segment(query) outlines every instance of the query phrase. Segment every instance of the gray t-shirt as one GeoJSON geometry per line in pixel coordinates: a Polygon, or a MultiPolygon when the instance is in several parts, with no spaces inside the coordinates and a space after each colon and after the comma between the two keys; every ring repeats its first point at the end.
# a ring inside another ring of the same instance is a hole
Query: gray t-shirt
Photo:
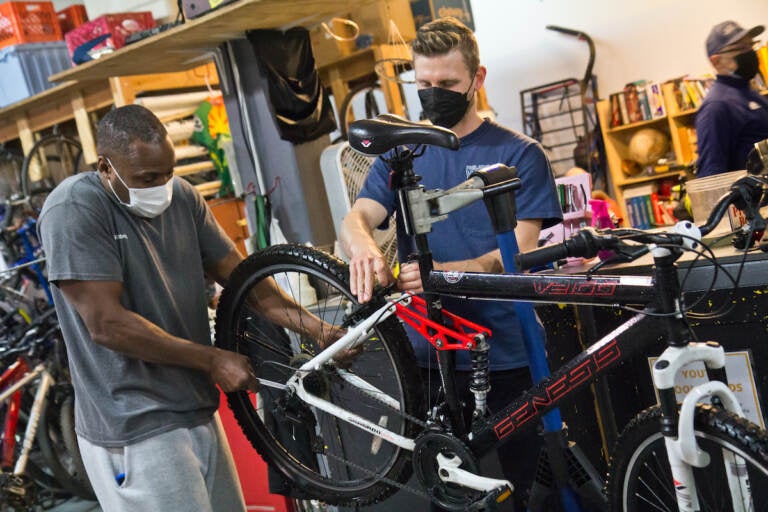
{"type": "Polygon", "coordinates": [[[175,366],[148,363],[111,350],[94,342],[80,316],[55,284],[61,280],[119,281],[123,283],[122,305],[174,335],[204,345],[211,344],[205,290],[204,268],[226,256],[235,247],[216,222],[205,202],[193,187],[183,179],[175,178],[172,203],[165,212],[153,219],[139,218],[119,204],[112,193],[104,189],[95,171],[67,178],[47,198],[38,222],[38,228],[47,260],[47,271],[67,349],[76,399],[76,432],[93,443],[104,447],[124,446],[175,428],[196,426],[208,420],[218,406],[218,392],[209,376],[201,372],[175,366]]]}

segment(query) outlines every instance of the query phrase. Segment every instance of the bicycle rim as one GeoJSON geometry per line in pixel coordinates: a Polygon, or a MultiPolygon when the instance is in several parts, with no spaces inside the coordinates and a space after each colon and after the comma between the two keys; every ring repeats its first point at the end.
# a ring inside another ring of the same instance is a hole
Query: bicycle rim
{"type": "MultiPolygon", "coordinates": [[[[699,405],[694,419],[696,439],[699,447],[711,456],[710,464],[703,468],[694,468],[694,475],[701,512],[728,512],[734,510],[733,500],[741,501],[741,496],[731,496],[723,460],[723,452],[735,454],[743,459],[750,483],[754,511],[767,511],[768,505],[768,436],[756,426],[727,412],[708,406],[699,405]]],[[[608,484],[608,489],[612,510],[631,511],[678,511],[674,487],[663,437],[659,430],[660,409],[654,407],[642,413],[630,424],[618,440],[608,484]]]]}
{"type": "MultiPolygon", "coordinates": [[[[229,403],[244,432],[262,456],[287,478],[282,483],[276,474],[270,480],[270,490],[303,498],[316,497],[333,504],[370,503],[380,500],[395,490],[380,478],[405,482],[410,475],[411,467],[405,451],[379,437],[307,404],[287,390],[270,387],[263,381],[258,395],[242,392],[229,394],[229,403]]],[[[343,265],[329,256],[302,246],[274,246],[249,258],[234,273],[217,309],[216,332],[217,345],[248,356],[258,378],[282,384],[305,362],[320,350],[317,342],[287,329],[277,327],[246,304],[245,297],[259,284],[272,277],[286,294],[329,323],[342,326],[357,304],[349,292],[343,265]]],[[[352,385],[335,366],[308,373],[304,381],[309,392],[401,435],[412,438],[417,430],[415,424],[382,402],[382,394],[392,397],[406,414],[413,414],[418,398],[418,384],[410,381],[417,375],[411,347],[402,328],[394,318],[389,318],[363,344],[364,352],[352,361],[346,372],[378,388],[381,394],[366,393],[352,385]]]]}
{"type": "Polygon", "coordinates": [[[38,140],[25,158],[22,167],[22,179],[21,188],[26,198],[42,190],[51,190],[67,177],[84,169],[82,147],[78,141],[62,135],[51,135],[38,140]]]}

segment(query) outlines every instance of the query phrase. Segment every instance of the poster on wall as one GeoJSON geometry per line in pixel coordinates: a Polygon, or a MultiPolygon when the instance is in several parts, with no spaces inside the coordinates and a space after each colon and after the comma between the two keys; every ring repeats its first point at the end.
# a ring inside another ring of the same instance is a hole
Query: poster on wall
{"type": "Polygon", "coordinates": [[[470,0],[410,0],[412,12],[416,28],[436,18],[451,16],[456,18],[466,25],[473,31],[475,30],[474,21],[470,4],[470,0]]]}

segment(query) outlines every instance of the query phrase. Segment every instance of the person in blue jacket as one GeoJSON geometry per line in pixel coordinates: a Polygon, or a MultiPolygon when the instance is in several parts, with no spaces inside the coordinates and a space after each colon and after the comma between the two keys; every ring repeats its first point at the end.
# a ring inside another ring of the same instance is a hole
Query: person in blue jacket
{"type": "MultiPolygon", "coordinates": [[[[480,64],[477,42],[471,30],[454,18],[441,18],[421,27],[412,45],[418,94],[425,114],[433,124],[449,128],[460,137],[460,149],[456,151],[430,146],[414,161],[415,172],[423,177],[422,184],[427,188],[447,189],[465,181],[475,170],[499,162],[517,168],[523,186],[516,193],[518,224],[515,233],[521,251],[535,249],[540,230],[558,223],[562,217],[551,167],[540,145],[534,140],[480,116],[477,106],[477,92],[483,87],[487,69],[480,64]]],[[[396,206],[396,195],[388,187],[388,166],[378,158],[342,227],[341,242],[350,259],[351,291],[362,301],[369,300],[376,281],[384,285],[394,282],[394,277],[371,234],[373,229],[387,223],[396,206]]],[[[488,399],[489,409],[497,411],[509,402],[516,392],[529,388],[531,381],[518,319],[510,302],[464,301],[444,297],[443,308],[492,329],[494,334],[490,341],[491,390],[488,399]]],[[[478,202],[460,210],[434,226],[429,241],[436,270],[503,272],[503,266],[492,225],[484,205],[478,202]]],[[[516,506],[521,506],[532,481],[539,443],[536,434],[506,443],[498,452],[505,476],[515,485],[516,506]]],[[[421,336],[410,330],[409,334],[426,383],[439,383],[435,352],[421,336]]],[[[471,368],[467,351],[458,351],[457,356],[457,389],[466,394],[460,398],[469,408],[475,403],[467,387],[471,368]]],[[[422,288],[418,263],[403,263],[397,281],[402,290],[419,294],[422,288]]],[[[399,257],[402,262],[407,256],[400,249],[399,257]]],[[[401,242],[405,233],[397,233],[401,242]]]]}
{"type": "Polygon", "coordinates": [[[697,176],[703,177],[731,171],[744,169],[747,156],[754,143],[768,137],[768,98],[751,89],[750,82],[759,71],[758,59],[753,39],[764,31],[764,26],[757,26],[747,30],[733,21],[726,21],[712,27],[706,42],[707,55],[717,74],[716,81],[706,96],[695,118],[698,151],[697,176]]]}

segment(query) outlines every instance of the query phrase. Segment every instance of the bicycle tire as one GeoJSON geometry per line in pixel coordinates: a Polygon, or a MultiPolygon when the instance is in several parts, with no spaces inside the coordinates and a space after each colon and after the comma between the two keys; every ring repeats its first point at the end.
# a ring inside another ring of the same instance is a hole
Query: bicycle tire
{"type": "Polygon", "coordinates": [[[46,464],[61,487],[77,497],[93,501],[95,497],[75,441],[74,450],[71,441],[72,437],[76,439],[74,431],[74,422],[68,418],[74,415],[74,401],[71,389],[61,391],[63,397],[52,404],[51,399],[54,394],[50,393],[44,402],[41,412],[41,418],[36,437],[37,442],[46,464]]]}
{"type": "Polygon", "coordinates": [[[349,110],[351,109],[353,99],[359,94],[364,91],[366,92],[365,100],[366,118],[373,118],[380,114],[381,112],[374,100],[369,97],[369,94],[375,93],[375,91],[382,92],[381,85],[377,82],[371,83],[368,82],[359,84],[352,88],[343,99],[339,108],[339,127],[341,140],[348,140],[348,124],[349,110]]]}
{"type": "Polygon", "coordinates": [[[76,140],[61,134],[52,134],[44,137],[35,142],[29,152],[24,158],[21,173],[21,190],[25,197],[29,197],[43,189],[52,189],[65,178],[70,175],[75,174],[79,171],[83,160],[83,152],[81,144],[76,140]],[[43,176],[41,180],[33,180],[30,172],[33,168],[33,162],[40,165],[42,157],[47,162],[58,163],[60,168],[56,169],[47,176],[43,176]],[[56,147],[57,153],[52,155],[45,152],[45,147],[53,143],[62,144],[73,154],[68,156],[70,167],[59,153],[61,147],[56,147]]]}
{"type": "MultiPolygon", "coordinates": [[[[244,392],[228,393],[228,402],[243,432],[263,458],[288,481],[282,482],[273,474],[270,478],[270,491],[302,498],[317,498],[332,505],[369,504],[382,500],[398,489],[381,478],[403,483],[411,476],[410,453],[363,430],[307,405],[288,392],[263,385],[257,396],[244,392]]],[[[310,291],[296,274],[304,274],[317,292],[317,303],[306,307],[332,324],[339,325],[357,303],[350,292],[348,267],[338,259],[308,247],[296,245],[276,245],[251,255],[236,268],[221,296],[216,315],[216,344],[221,348],[248,355],[258,378],[284,382],[295,368],[319,347],[316,342],[274,325],[245,304],[245,298],[257,284],[267,278],[273,278],[288,295],[310,291]]],[[[364,344],[364,350],[347,369],[398,400],[401,410],[412,416],[422,416],[420,383],[411,344],[397,318],[390,317],[375,328],[374,333],[364,344]]],[[[421,427],[384,405],[378,400],[346,384],[335,370],[323,368],[304,378],[309,390],[366,418],[406,437],[413,438],[421,427]]]]}
{"type": "MultiPolygon", "coordinates": [[[[661,410],[657,405],[642,412],[630,422],[617,440],[606,486],[611,511],[627,512],[653,510],[677,510],[674,486],[660,425],[661,410]]],[[[695,433],[698,445],[711,456],[711,463],[705,468],[694,468],[694,476],[702,511],[728,512],[732,509],[728,484],[723,468],[722,449],[736,453],[745,460],[750,481],[755,510],[768,510],[768,434],[752,423],[731,413],[709,405],[699,404],[694,415],[695,433]]]]}

